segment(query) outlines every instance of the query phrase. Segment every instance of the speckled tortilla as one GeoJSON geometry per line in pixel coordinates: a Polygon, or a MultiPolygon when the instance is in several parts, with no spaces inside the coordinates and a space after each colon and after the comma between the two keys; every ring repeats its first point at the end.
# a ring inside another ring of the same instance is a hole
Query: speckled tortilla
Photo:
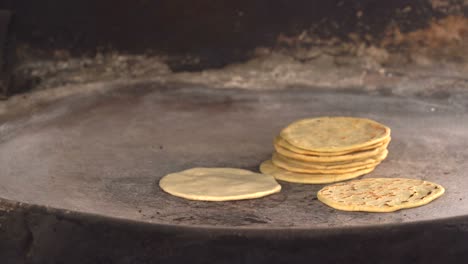
{"type": "Polygon", "coordinates": [[[355,152],[349,154],[338,156],[319,156],[299,154],[284,148],[277,145],[274,145],[275,150],[282,155],[286,157],[298,160],[309,162],[316,162],[318,163],[346,161],[360,160],[375,157],[379,155],[387,149],[388,143],[387,143],[375,149],[361,151],[355,152]]]}
{"type": "Polygon", "coordinates": [[[441,196],[445,191],[442,186],[431,182],[416,179],[394,178],[368,178],[326,186],[318,192],[317,196],[319,200],[333,208],[346,211],[386,212],[391,212],[402,209],[420,206],[424,205],[441,196]]]}
{"type": "Polygon", "coordinates": [[[268,160],[263,162],[260,166],[260,171],[265,174],[270,175],[274,177],[279,180],[295,183],[310,184],[319,184],[332,183],[346,180],[355,178],[371,172],[375,168],[370,168],[353,172],[340,174],[328,174],[318,173],[314,174],[306,173],[298,173],[289,171],[278,167],[273,164],[271,160],[268,160]]]}
{"type": "Polygon", "coordinates": [[[302,168],[317,169],[323,169],[327,170],[332,169],[340,169],[353,168],[373,164],[380,162],[386,158],[388,154],[388,150],[384,150],[383,152],[374,157],[364,159],[348,161],[328,162],[329,163],[323,162],[308,162],[294,159],[286,157],[278,153],[277,152],[273,153],[272,160],[274,164],[276,160],[282,160],[280,161],[285,162],[291,166],[302,168]]]}
{"type": "Polygon", "coordinates": [[[327,152],[319,152],[301,149],[294,146],[289,143],[280,136],[276,136],[274,140],[274,144],[291,151],[300,154],[308,155],[323,156],[339,156],[352,153],[353,152],[359,151],[370,150],[380,147],[385,144],[387,144],[387,146],[391,139],[390,137],[389,137],[380,142],[367,146],[357,149],[347,150],[343,151],[327,152]]]}
{"type": "MultiPolygon", "coordinates": [[[[292,172],[305,173],[321,173],[330,174],[347,173],[366,169],[375,167],[379,165],[381,160],[378,161],[374,159],[374,162],[366,164],[360,164],[359,162],[355,163],[350,163],[347,165],[352,165],[354,166],[349,166],[338,168],[336,167],[332,168],[328,168],[324,166],[324,168],[314,168],[306,164],[308,163],[294,163],[281,157],[283,156],[274,153],[272,157],[272,163],[276,166],[292,172]]],[[[386,156],[387,150],[382,154],[386,156]]]]}
{"type": "Polygon", "coordinates": [[[221,201],[251,199],[263,197],[280,191],[281,187],[272,176],[252,172],[247,170],[231,168],[194,168],[187,170],[169,174],[163,177],[159,182],[160,187],[169,194],[191,200],[214,201],[221,201]]]}
{"type": "Polygon", "coordinates": [[[390,136],[390,128],[384,125],[371,120],[363,118],[345,117],[321,117],[317,118],[304,119],[294,122],[282,130],[280,134],[282,138],[295,147],[306,150],[318,152],[335,152],[360,149],[383,141],[390,136]]]}

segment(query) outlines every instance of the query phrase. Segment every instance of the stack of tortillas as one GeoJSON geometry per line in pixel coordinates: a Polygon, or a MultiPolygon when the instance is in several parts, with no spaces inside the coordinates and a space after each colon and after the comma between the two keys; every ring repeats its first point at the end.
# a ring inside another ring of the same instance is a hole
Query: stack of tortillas
{"type": "MultiPolygon", "coordinates": [[[[372,171],[385,159],[388,153],[387,148],[390,141],[390,127],[368,119],[347,117],[321,117],[296,121],[283,129],[274,141],[275,151],[271,159],[262,163],[260,167],[262,174],[236,168],[195,168],[166,175],[158,182],[161,188],[172,195],[192,200],[215,201],[224,201],[260,198],[278,192],[282,189],[275,179],[296,183],[315,184],[333,183],[359,177],[372,171]]],[[[319,191],[317,196],[320,201],[336,209],[350,211],[387,212],[424,205],[441,196],[445,190],[441,185],[422,180],[398,178],[368,178],[326,186],[319,191]]]]}
{"type": "Polygon", "coordinates": [[[273,176],[279,180],[298,183],[315,184],[331,183],[355,178],[370,172],[385,159],[388,153],[387,148],[390,141],[390,128],[377,122],[364,118],[342,117],[321,117],[299,120],[284,128],[274,141],[275,151],[271,159],[261,163],[260,172],[273,176]]]}

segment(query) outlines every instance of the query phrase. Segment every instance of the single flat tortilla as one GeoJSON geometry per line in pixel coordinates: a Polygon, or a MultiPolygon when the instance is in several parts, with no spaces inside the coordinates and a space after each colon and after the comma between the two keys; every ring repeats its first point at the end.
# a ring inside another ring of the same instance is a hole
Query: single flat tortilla
{"type": "Polygon", "coordinates": [[[326,163],[330,162],[349,161],[365,159],[374,157],[380,155],[387,147],[389,143],[387,143],[375,149],[361,151],[355,152],[349,154],[338,156],[316,156],[300,154],[296,153],[277,145],[274,145],[275,150],[280,154],[286,157],[293,159],[309,162],[326,163]]]}
{"type": "Polygon", "coordinates": [[[278,145],[281,147],[296,153],[301,154],[307,155],[322,156],[339,156],[352,153],[352,152],[368,150],[374,149],[380,147],[385,144],[389,145],[388,144],[391,140],[391,138],[389,137],[385,139],[381,142],[358,149],[348,150],[344,151],[326,152],[318,152],[306,150],[299,148],[295,147],[279,136],[277,136],[274,140],[274,145],[278,145]]]}
{"type": "Polygon", "coordinates": [[[222,201],[251,199],[263,197],[280,191],[281,187],[272,176],[252,172],[247,170],[231,168],[194,168],[187,170],[169,174],[163,177],[159,182],[159,186],[167,193],[190,200],[213,201],[222,201]]]}
{"type": "Polygon", "coordinates": [[[320,117],[316,118],[305,119],[294,122],[282,130],[280,134],[282,138],[295,147],[306,150],[317,152],[334,152],[361,149],[367,146],[373,145],[383,141],[390,136],[390,128],[384,125],[369,119],[349,117],[320,117]]]}
{"type": "Polygon", "coordinates": [[[260,171],[265,174],[270,175],[279,180],[295,183],[310,184],[321,184],[332,183],[346,180],[355,178],[371,172],[375,168],[370,168],[362,170],[349,173],[339,174],[327,174],[319,173],[315,174],[299,173],[288,171],[284,169],[278,167],[273,164],[271,160],[268,160],[263,162],[260,166],[260,171]]]}
{"type": "Polygon", "coordinates": [[[442,186],[428,181],[414,179],[396,178],[368,178],[327,186],[320,190],[317,195],[318,199],[329,206],[339,210],[350,211],[381,212],[392,212],[397,210],[425,205],[442,195],[445,191],[442,186]]]}
{"type": "Polygon", "coordinates": [[[376,162],[368,164],[351,167],[343,168],[324,168],[326,169],[309,168],[309,167],[291,163],[289,163],[281,158],[281,157],[274,152],[272,159],[272,163],[276,166],[283,169],[293,172],[304,173],[315,174],[313,173],[334,174],[340,174],[353,172],[362,170],[375,167],[380,164],[380,162],[376,162]]]}
{"type": "Polygon", "coordinates": [[[326,170],[335,169],[343,169],[352,168],[374,164],[378,163],[385,159],[388,154],[388,150],[384,150],[383,152],[378,155],[374,157],[359,160],[334,162],[324,163],[307,162],[286,157],[276,152],[273,153],[272,159],[273,163],[278,160],[281,162],[286,163],[291,166],[300,168],[311,169],[322,169],[326,170]]]}

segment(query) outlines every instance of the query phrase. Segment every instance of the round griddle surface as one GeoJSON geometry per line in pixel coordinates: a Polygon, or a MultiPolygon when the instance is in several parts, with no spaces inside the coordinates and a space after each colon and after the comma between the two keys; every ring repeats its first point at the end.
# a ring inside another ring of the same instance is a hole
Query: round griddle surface
{"type": "Polygon", "coordinates": [[[466,100],[454,95],[445,100],[360,94],[319,92],[306,89],[291,89],[279,91],[252,91],[199,88],[164,87],[154,84],[134,84],[104,92],[70,96],[10,117],[0,125],[0,198],[53,208],[147,223],[189,227],[245,228],[264,229],[287,228],[318,229],[406,223],[468,215],[468,162],[468,114],[466,100]],[[184,200],[165,193],[158,187],[158,180],[165,174],[194,167],[233,167],[258,171],[259,163],[271,157],[273,137],[288,123],[301,118],[333,115],[367,117],[392,127],[392,141],[389,146],[389,156],[375,171],[363,177],[403,177],[423,179],[439,183],[447,189],[445,195],[426,206],[390,213],[341,212],[328,207],[316,200],[316,192],[325,185],[303,185],[280,182],[283,188],[280,193],[259,199],[230,202],[201,202],[184,200]]]}

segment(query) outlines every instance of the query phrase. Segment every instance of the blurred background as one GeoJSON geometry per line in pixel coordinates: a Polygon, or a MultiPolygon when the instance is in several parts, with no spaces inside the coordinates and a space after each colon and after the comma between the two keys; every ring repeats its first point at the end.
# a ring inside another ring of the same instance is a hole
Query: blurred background
{"type": "Polygon", "coordinates": [[[134,1],[86,0],[59,1],[3,0],[0,4],[2,18],[0,27],[2,46],[2,84],[4,96],[35,89],[46,89],[71,84],[121,79],[139,79],[150,78],[154,80],[208,84],[212,86],[263,89],[283,88],[293,85],[320,87],[334,89],[361,88],[387,94],[412,93],[445,95],[441,86],[451,89],[465,89],[468,85],[466,78],[468,50],[468,0],[399,0],[391,1],[359,0],[351,1],[341,0],[287,1],[283,0],[227,1],[202,0],[198,1],[162,0],[157,1],[141,0],[134,1]]]}

